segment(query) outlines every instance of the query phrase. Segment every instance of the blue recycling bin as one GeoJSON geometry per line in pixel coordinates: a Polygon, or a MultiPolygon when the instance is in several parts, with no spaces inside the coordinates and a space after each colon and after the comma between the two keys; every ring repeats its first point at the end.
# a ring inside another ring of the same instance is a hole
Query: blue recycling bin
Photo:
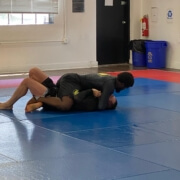
{"type": "Polygon", "coordinates": [[[165,41],[147,41],[145,42],[146,52],[146,58],[147,68],[154,68],[156,69],[161,68],[165,68],[166,66],[166,58],[167,42],[165,41]]]}
{"type": "Polygon", "coordinates": [[[146,65],[146,54],[141,52],[132,51],[132,56],[133,66],[138,67],[145,67],[146,65]]]}

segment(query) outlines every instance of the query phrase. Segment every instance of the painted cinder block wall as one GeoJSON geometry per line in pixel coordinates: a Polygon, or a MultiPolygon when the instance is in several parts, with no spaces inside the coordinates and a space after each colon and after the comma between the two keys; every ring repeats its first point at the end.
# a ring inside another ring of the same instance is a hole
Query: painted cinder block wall
{"type": "MultiPolygon", "coordinates": [[[[9,27],[5,26],[0,28],[0,72],[3,73],[26,72],[32,67],[37,66],[44,70],[52,70],[61,69],[78,68],[95,67],[97,66],[96,55],[96,0],[89,0],[85,1],[85,13],[72,13],[72,0],[60,0],[60,13],[55,19],[55,24],[51,25],[35,26],[19,26],[9,27]]],[[[167,60],[167,67],[170,68],[180,69],[180,20],[180,14],[179,10],[180,4],[180,0],[130,0],[130,39],[138,39],[142,38],[141,33],[141,25],[140,20],[144,14],[148,14],[149,16],[150,35],[148,39],[168,41],[167,60]],[[151,7],[156,7],[158,10],[157,22],[153,22],[151,19],[151,7]],[[168,8],[173,10],[173,20],[169,23],[166,16],[168,8]]],[[[132,63],[132,57],[129,62],[132,63]]]]}
{"type": "Polygon", "coordinates": [[[179,9],[180,5],[180,1],[178,0],[170,0],[172,1],[166,0],[131,0],[131,31],[130,29],[131,35],[131,39],[142,38],[141,33],[139,35],[139,32],[141,28],[141,23],[139,23],[139,19],[141,19],[144,15],[148,14],[149,18],[149,37],[144,39],[157,40],[161,40],[166,41],[168,42],[167,55],[166,67],[169,68],[180,69],[180,50],[179,52],[180,46],[180,13],[179,9]],[[173,16],[171,20],[167,19],[167,14],[169,10],[172,10],[173,14],[173,16]],[[153,19],[152,8],[156,8],[157,12],[157,17],[155,20],[153,19]],[[137,9],[142,9],[140,10],[137,13],[137,9]]]}

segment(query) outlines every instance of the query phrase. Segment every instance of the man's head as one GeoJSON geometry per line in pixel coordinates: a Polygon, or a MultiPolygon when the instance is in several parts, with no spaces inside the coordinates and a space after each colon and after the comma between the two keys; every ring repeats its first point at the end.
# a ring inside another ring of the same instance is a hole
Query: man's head
{"type": "Polygon", "coordinates": [[[134,84],[134,78],[132,74],[128,72],[121,72],[123,73],[119,73],[117,76],[116,85],[115,90],[116,88],[116,92],[120,92],[122,90],[126,88],[132,87],[134,84]]]}
{"type": "Polygon", "coordinates": [[[116,98],[113,94],[109,97],[107,109],[115,109],[117,105],[117,99],[116,98]]]}

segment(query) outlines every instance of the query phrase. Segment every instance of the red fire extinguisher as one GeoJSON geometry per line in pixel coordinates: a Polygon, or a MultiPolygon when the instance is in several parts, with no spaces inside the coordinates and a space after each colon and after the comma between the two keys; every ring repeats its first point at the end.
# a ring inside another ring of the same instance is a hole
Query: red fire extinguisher
{"type": "Polygon", "coordinates": [[[144,15],[142,19],[142,36],[147,36],[145,37],[149,36],[149,21],[148,23],[149,19],[148,21],[148,15],[144,15]]]}

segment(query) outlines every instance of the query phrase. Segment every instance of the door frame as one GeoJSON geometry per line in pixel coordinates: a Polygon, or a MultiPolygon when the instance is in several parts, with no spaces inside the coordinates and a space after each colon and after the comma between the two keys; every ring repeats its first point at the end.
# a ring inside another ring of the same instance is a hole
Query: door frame
{"type": "MultiPolygon", "coordinates": [[[[121,64],[129,63],[130,59],[130,54],[129,45],[128,47],[130,40],[130,0],[124,0],[128,3],[127,8],[125,13],[126,19],[125,17],[126,22],[125,33],[127,35],[123,36],[126,37],[122,40],[125,40],[126,48],[125,56],[123,56],[124,58],[121,62],[121,59],[119,62],[115,63],[116,64],[120,64],[123,63],[121,64]]],[[[97,43],[98,36],[98,32],[97,34],[98,29],[97,29],[98,27],[97,22],[98,24],[97,18],[97,14],[96,17],[96,58],[99,66],[98,55],[98,48],[97,46],[98,42],[97,43]]],[[[97,2],[99,0],[96,0],[96,15],[97,13],[98,9],[97,5],[98,7],[97,2]]],[[[112,61],[112,63],[106,63],[109,64],[114,64],[112,61]]],[[[104,0],[104,4],[105,2],[105,0],[104,0]]],[[[124,1],[121,0],[118,1],[124,1]]]]}

